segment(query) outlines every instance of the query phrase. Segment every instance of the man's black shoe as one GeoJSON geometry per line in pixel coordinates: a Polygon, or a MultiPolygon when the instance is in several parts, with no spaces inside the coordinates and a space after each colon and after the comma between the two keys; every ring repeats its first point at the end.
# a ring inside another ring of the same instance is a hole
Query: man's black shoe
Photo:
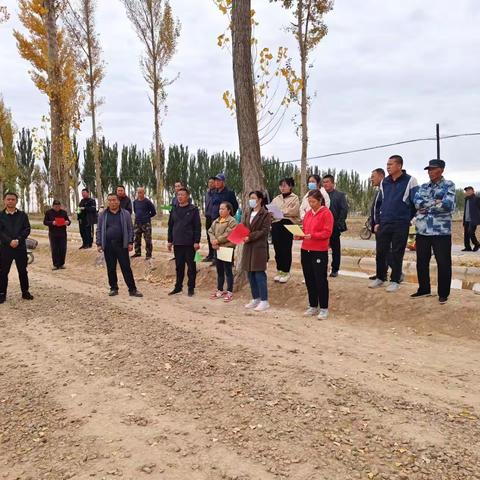
{"type": "Polygon", "coordinates": [[[61,267],[55,266],[51,269],[54,271],[59,269],[61,267]]]}
{"type": "Polygon", "coordinates": [[[420,292],[418,291],[414,293],[409,296],[414,299],[419,298],[432,296],[430,292],[420,292]]]}
{"type": "Polygon", "coordinates": [[[114,296],[118,295],[118,289],[111,289],[108,294],[110,296],[114,296]]]}
{"type": "Polygon", "coordinates": [[[143,294],[137,290],[132,290],[134,291],[129,291],[129,295],[132,297],[136,297],[140,298],[143,297],[143,294]]]}
{"type": "Polygon", "coordinates": [[[214,266],[216,265],[217,260],[214,258],[212,258],[211,261],[211,265],[214,266]]]}
{"type": "Polygon", "coordinates": [[[367,278],[370,280],[376,280],[377,276],[375,275],[373,275],[367,278]]]}
{"type": "Polygon", "coordinates": [[[464,252],[468,252],[473,250],[470,248],[465,248],[460,251],[464,252]]]}
{"type": "Polygon", "coordinates": [[[61,269],[66,269],[65,265],[62,265],[57,268],[61,269]]]}
{"type": "Polygon", "coordinates": [[[0,304],[3,304],[6,300],[6,296],[4,295],[0,295],[0,304]]]}
{"type": "Polygon", "coordinates": [[[152,258],[151,254],[150,256],[146,256],[146,260],[151,260],[152,258]]]}
{"type": "Polygon", "coordinates": [[[338,271],[332,271],[329,276],[333,278],[339,277],[338,276],[338,271]]]}
{"type": "Polygon", "coordinates": [[[80,249],[86,249],[87,247],[83,245],[78,248],[80,249]]]}
{"type": "Polygon", "coordinates": [[[34,299],[33,295],[32,295],[28,292],[26,292],[22,294],[22,299],[27,300],[32,300],[34,299]]]}
{"type": "Polygon", "coordinates": [[[182,289],[175,287],[172,291],[167,294],[169,295],[173,295],[177,294],[182,293],[182,289]]]}
{"type": "Polygon", "coordinates": [[[214,259],[213,257],[209,255],[210,256],[205,257],[202,261],[202,263],[206,263],[210,262],[214,259]]]}
{"type": "Polygon", "coordinates": [[[439,297],[439,302],[440,304],[444,304],[447,303],[448,299],[448,297],[439,297]]]}
{"type": "Polygon", "coordinates": [[[136,253],[134,254],[129,258],[134,258],[141,257],[141,254],[140,253],[136,253]]]}
{"type": "Polygon", "coordinates": [[[477,252],[480,248],[480,244],[478,244],[473,247],[473,252],[477,252]]]}
{"type": "Polygon", "coordinates": [[[189,297],[193,297],[195,293],[194,288],[189,288],[188,291],[188,295],[189,297]]]}

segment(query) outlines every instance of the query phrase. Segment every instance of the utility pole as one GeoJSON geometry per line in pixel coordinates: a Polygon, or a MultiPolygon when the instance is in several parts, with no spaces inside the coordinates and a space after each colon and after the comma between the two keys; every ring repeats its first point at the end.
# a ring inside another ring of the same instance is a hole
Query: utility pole
{"type": "Polygon", "coordinates": [[[436,125],[436,135],[437,153],[437,159],[440,159],[440,127],[438,123],[436,125]]]}

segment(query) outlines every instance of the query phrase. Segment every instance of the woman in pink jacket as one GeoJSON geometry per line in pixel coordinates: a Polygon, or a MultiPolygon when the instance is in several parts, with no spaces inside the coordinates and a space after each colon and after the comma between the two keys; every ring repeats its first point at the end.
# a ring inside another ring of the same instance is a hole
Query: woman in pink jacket
{"type": "Polygon", "coordinates": [[[328,256],[329,242],[333,228],[333,216],[331,212],[325,205],[325,200],[320,190],[313,190],[308,193],[308,201],[311,208],[306,214],[303,221],[303,225],[304,237],[294,237],[298,240],[302,239],[301,254],[301,262],[308,293],[309,301],[309,307],[305,313],[305,316],[309,316],[318,315],[317,319],[322,320],[328,317],[329,290],[327,274],[328,266],[328,256]]]}

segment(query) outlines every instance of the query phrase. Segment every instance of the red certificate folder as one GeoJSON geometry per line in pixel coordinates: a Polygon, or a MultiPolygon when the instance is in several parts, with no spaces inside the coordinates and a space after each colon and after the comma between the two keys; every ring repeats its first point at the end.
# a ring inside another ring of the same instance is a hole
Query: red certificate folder
{"type": "Polygon", "coordinates": [[[244,243],[244,239],[249,235],[250,231],[246,226],[242,224],[238,224],[232,231],[228,237],[227,237],[229,241],[235,244],[240,244],[244,243]]]}
{"type": "Polygon", "coordinates": [[[66,224],[66,222],[64,218],[62,217],[56,217],[55,219],[55,223],[57,227],[65,226],[66,224]]]}

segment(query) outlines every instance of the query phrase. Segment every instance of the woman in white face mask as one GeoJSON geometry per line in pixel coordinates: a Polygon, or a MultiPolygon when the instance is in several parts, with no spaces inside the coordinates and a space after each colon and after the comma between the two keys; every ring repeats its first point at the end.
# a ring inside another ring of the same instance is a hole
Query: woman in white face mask
{"type": "Polygon", "coordinates": [[[250,210],[246,215],[245,225],[250,231],[249,235],[245,239],[242,256],[242,269],[247,272],[252,294],[252,301],[247,304],[246,308],[256,311],[266,311],[270,306],[268,300],[267,277],[266,273],[269,255],[268,237],[270,230],[272,219],[272,215],[264,208],[265,195],[259,191],[250,192],[249,199],[249,206],[250,210]]]}
{"type": "Polygon", "coordinates": [[[308,184],[308,192],[304,197],[301,204],[300,209],[300,215],[302,222],[304,218],[306,213],[306,212],[310,210],[311,208],[308,201],[308,195],[310,191],[317,190],[321,191],[322,195],[325,199],[325,206],[330,209],[330,201],[329,197],[327,193],[322,186],[322,181],[320,176],[316,174],[313,174],[308,177],[307,186],[308,184]]]}

